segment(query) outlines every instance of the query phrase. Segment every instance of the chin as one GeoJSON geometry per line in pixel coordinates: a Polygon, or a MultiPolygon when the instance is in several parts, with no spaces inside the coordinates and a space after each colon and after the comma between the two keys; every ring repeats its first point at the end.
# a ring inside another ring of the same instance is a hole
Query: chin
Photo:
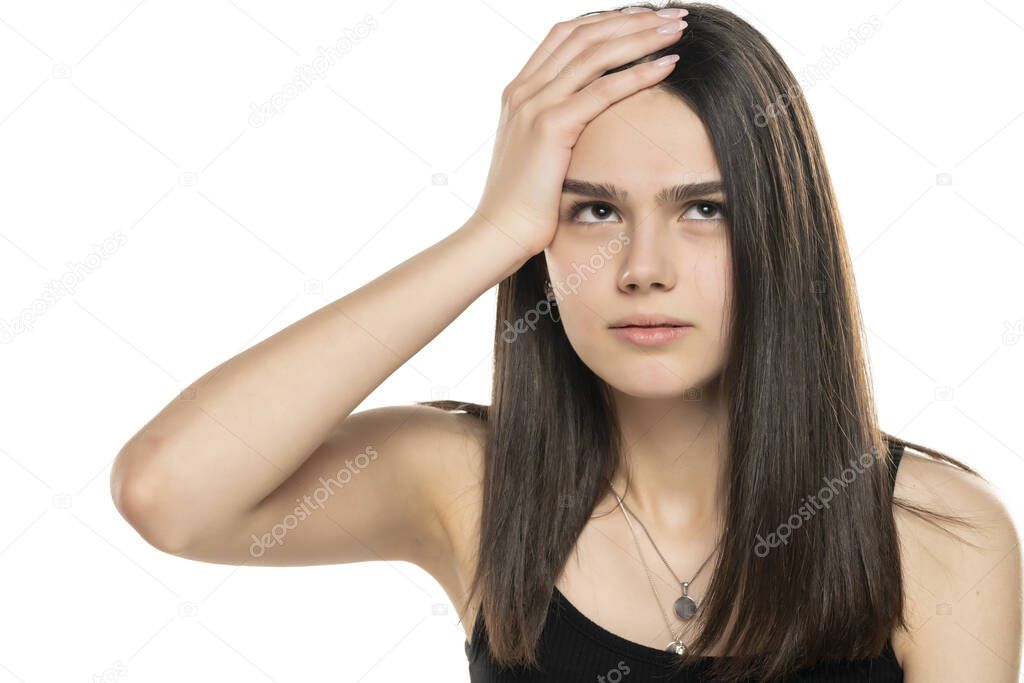
{"type": "Polygon", "coordinates": [[[700,388],[703,384],[700,374],[694,372],[693,368],[686,368],[660,360],[651,359],[641,362],[620,364],[607,373],[596,372],[611,387],[623,394],[636,398],[661,399],[673,399],[687,396],[696,397],[700,396],[700,388]]]}
{"type": "Polygon", "coordinates": [[[611,388],[630,397],[652,399],[684,399],[698,401],[715,394],[714,385],[719,379],[723,368],[719,357],[704,350],[695,348],[676,354],[639,354],[601,353],[582,360],[611,388]]]}

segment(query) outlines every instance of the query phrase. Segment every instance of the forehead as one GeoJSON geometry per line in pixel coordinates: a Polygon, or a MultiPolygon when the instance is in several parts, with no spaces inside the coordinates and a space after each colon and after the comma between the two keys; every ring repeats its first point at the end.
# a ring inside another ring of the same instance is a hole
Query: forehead
{"type": "Polygon", "coordinates": [[[680,99],[656,88],[647,88],[613,104],[586,125],[572,151],[567,176],[587,181],[611,183],[628,190],[631,196],[651,197],[665,185],[719,179],[720,175],[712,144],[703,123],[693,110],[680,99]]]}

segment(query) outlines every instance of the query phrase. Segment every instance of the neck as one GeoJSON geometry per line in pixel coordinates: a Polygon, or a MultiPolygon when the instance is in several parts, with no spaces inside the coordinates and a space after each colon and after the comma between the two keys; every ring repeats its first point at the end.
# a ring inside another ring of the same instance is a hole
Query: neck
{"type": "MultiPolygon", "coordinates": [[[[615,492],[622,496],[626,506],[650,529],[657,528],[679,539],[717,538],[724,512],[725,467],[727,452],[724,401],[709,388],[703,388],[700,401],[682,397],[662,399],[638,398],[613,391],[616,412],[623,439],[621,459],[612,482],[615,492]]],[[[613,493],[608,500],[612,506],[618,506],[613,493]]],[[[606,510],[608,505],[601,503],[601,509],[606,510]]]]}

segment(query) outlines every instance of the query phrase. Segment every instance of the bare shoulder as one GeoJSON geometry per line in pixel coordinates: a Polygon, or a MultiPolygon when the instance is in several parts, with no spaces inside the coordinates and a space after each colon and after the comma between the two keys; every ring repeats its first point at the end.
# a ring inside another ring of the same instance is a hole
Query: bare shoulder
{"type": "Polygon", "coordinates": [[[1018,531],[997,488],[980,477],[949,463],[907,451],[900,462],[895,489],[896,497],[934,512],[963,518],[970,526],[938,520],[933,523],[900,507],[893,507],[900,540],[908,630],[894,634],[893,643],[908,681],[955,680],[1018,681],[1021,651],[1022,604],[1021,555],[1018,531]]]}

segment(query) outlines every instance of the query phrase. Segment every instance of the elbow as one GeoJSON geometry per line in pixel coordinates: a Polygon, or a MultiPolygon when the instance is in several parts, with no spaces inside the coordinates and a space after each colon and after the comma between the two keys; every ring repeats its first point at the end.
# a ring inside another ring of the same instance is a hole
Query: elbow
{"type": "Polygon", "coordinates": [[[162,487],[150,477],[137,474],[128,475],[120,473],[116,463],[110,481],[111,496],[115,507],[121,515],[147,543],[163,552],[174,555],[180,555],[188,549],[188,542],[182,530],[175,525],[174,510],[170,510],[159,493],[162,487]]]}

